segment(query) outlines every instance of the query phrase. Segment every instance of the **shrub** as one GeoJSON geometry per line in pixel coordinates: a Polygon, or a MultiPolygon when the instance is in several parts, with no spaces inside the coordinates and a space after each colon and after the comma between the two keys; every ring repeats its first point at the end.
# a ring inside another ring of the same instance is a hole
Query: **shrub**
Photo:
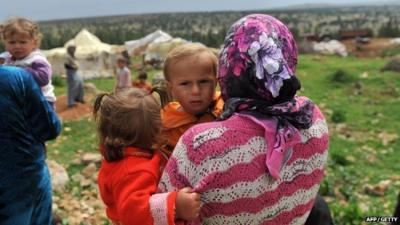
{"type": "Polygon", "coordinates": [[[396,46],[388,48],[382,49],[380,52],[380,56],[383,57],[391,57],[395,56],[400,55],[400,45],[396,45],[396,46]]]}
{"type": "Polygon", "coordinates": [[[349,73],[343,70],[339,69],[331,75],[330,81],[334,83],[347,83],[353,81],[354,79],[349,73]]]}
{"type": "Polygon", "coordinates": [[[62,77],[58,75],[54,75],[53,77],[52,75],[52,83],[54,86],[61,87],[65,86],[65,82],[62,78],[62,77]]]}
{"type": "Polygon", "coordinates": [[[345,112],[338,110],[333,110],[331,117],[331,121],[335,123],[341,123],[346,121],[346,117],[345,112]]]}
{"type": "Polygon", "coordinates": [[[333,162],[333,164],[344,166],[350,165],[349,164],[350,162],[345,158],[346,157],[338,153],[332,153],[331,157],[333,162]]]}

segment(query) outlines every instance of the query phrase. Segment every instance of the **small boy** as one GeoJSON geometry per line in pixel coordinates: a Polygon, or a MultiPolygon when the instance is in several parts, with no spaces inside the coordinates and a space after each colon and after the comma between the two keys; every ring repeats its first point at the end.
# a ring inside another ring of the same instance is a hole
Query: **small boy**
{"type": "Polygon", "coordinates": [[[116,85],[116,91],[126,88],[132,87],[131,86],[131,73],[128,67],[127,66],[127,61],[125,58],[121,57],[120,56],[117,60],[117,71],[116,80],[117,78],[116,85]]]}
{"type": "Polygon", "coordinates": [[[164,107],[161,111],[162,125],[162,136],[166,143],[166,149],[171,153],[180,137],[184,132],[192,126],[199,123],[210,122],[221,114],[223,106],[223,101],[219,92],[216,92],[216,76],[218,60],[214,53],[206,47],[200,44],[185,44],[174,49],[168,54],[164,64],[164,74],[167,84],[168,89],[176,100],[176,102],[171,102],[164,107]]]}
{"type": "Polygon", "coordinates": [[[138,75],[138,76],[136,80],[132,82],[132,86],[141,89],[143,89],[149,92],[152,88],[152,86],[147,80],[148,76],[146,72],[145,71],[141,71],[138,75]]]}

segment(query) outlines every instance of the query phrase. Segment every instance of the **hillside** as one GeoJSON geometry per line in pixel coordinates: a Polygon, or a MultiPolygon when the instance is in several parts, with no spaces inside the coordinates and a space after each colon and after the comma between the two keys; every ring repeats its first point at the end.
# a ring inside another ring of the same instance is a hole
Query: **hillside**
{"type": "Polygon", "coordinates": [[[273,15],[286,23],[297,38],[306,33],[314,33],[320,35],[329,34],[334,37],[338,35],[338,30],[343,29],[368,28],[372,30],[374,36],[400,36],[400,5],[384,6],[383,6],[325,7],[305,7],[288,9],[246,11],[216,12],[181,13],[173,13],[130,15],[87,18],[64,20],[46,21],[40,22],[40,28],[44,35],[42,43],[42,49],[48,49],[61,46],[68,40],[77,34],[82,28],[86,28],[91,32],[98,36],[102,41],[112,44],[123,44],[125,41],[140,38],[158,29],[162,29],[172,35],[195,41],[199,41],[209,46],[217,47],[223,42],[223,38],[229,26],[235,21],[245,15],[252,13],[265,13],[273,15]],[[384,32],[382,28],[390,28],[392,32],[384,32]]]}

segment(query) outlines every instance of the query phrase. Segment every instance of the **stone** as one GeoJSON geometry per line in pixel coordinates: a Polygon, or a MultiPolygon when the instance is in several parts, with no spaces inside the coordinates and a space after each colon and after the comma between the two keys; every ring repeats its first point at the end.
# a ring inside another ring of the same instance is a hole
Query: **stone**
{"type": "Polygon", "coordinates": [[[51,160],[47,160],[47,162],[51,176],[51,181],[53,190],[57,191],[61,191],[65,186],[68,181],[69,181],[69,177],[67,172],[65,168],[61,165],[56,162],[57,161],[51,160]]]}

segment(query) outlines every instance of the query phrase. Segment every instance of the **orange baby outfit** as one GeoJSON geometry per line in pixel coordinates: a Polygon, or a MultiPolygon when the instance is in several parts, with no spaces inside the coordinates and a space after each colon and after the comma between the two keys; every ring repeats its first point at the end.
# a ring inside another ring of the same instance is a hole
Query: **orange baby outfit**
{"type": "Polygon", "coordinates": [[[210,122],[214,120],[220,115],[223,109],[224,102],[223,101],[220,92],[216,92],[214,99],[210,106],[209,110],[205,113],[199,116],[188,113],[183,110],[179,102],[172,102],[165,106],[161,111],[162,127],[163,125],[162,134],[162,138],[166,145],[165,148],[171,153],[178,141],[181,135],[188,129],[194,125],[201,123],[210,122]]]}

